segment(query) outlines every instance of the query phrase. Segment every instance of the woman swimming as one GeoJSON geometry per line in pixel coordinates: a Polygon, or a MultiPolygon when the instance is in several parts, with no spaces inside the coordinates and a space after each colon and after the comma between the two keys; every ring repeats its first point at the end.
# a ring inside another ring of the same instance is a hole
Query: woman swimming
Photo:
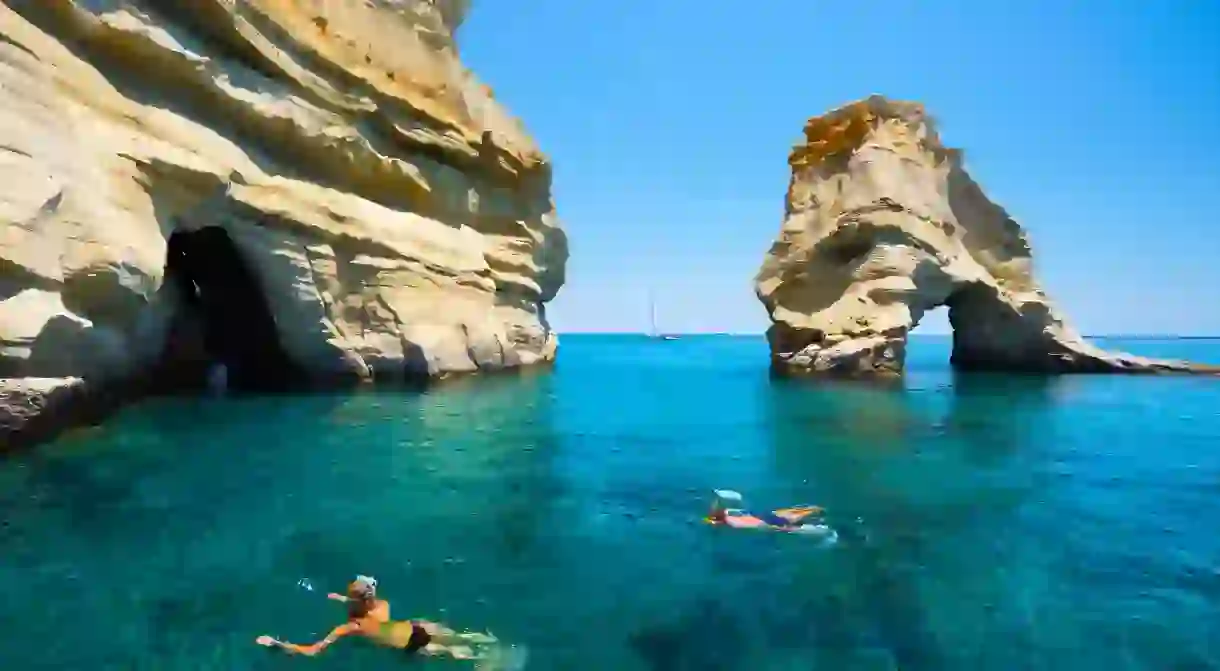
{"type": "MultiPolygon", "coordinates": [[[[717,490],[709,513],[705,519],[710,524],[727,526],[737,528],[767,528],[783,531],[800,531],[811,527],[810,522],[818,520],[823,512],[821,507],[809,505],[784,508],[756,515],[736,507],[730,508],[729,503],[739,507],[743,500],[739,493],[729,490],[717,490]]],[[[817,527],[823,526],[815,523],[817,527]]]]}
{"type": "Polygon", "coordinates": [[[440,624],[423,620],[391,620],[389,602],[376,598],[376,579],[360,575],[348,587],[346,596],[332,593],[327,598],[348,603],[348,621],[336,627],[324,638],[310,645],[300,645],[281,641],[266,635],[256,638],[257,643],[266,647],[276,646],[291,653],[314,656],[342,637],[352,635],[362,636],[386,647],[401,649],[406,653],[433,656],[448,655],[457,660],[481,660],[484,655],[472,647],[496,643],[497,639],[489,634],[470,632],[459,633],[440,624]]]}

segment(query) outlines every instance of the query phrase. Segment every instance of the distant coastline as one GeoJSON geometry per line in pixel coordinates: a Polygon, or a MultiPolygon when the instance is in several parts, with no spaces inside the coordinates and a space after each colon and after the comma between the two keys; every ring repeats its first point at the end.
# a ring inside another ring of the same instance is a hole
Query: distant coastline
{"type": "MultiPolygon", "coordinates": [[[[1155,341],[1203,341],[1220,340],[1220,334],[1212,335],[1139,334],[1090,334],[1082,337],[1092,340],[1155,341]]],[[[558,331],[560,338],[571,336],[632,336],[651,337],[647,331],[558,331]]],[[[749,337],[765,337],[764,331],[748,332],[687,332],[673,331],[665,334],[683,337],[720,336],[749,337]]],[[[909,337],[918,338],[944,338],[953,336],[951,332],[936,333],[913,333],[909,337]]]]}
{"type": "Polygon", "coordinates": [[[1087,339],[1104,340],[1149,341],[1180,340],[1220,340],[1220,335],[1185,335],[1163,334],[1099,334],[1097,335],[1089,335],[1083,336],[1087,339]]]}
{"type": "MultiPolygon", "coordinates": [[[[646,331],[557,331],[560,338],[572,336],[634,336],[651,338],[655,336],[646,331]]],[[[663,334],[665,335],[684,337],[721,336],[764,337],[765,333],[761,331],[745,332],[694,332],[668,331],[663,334]]]]}

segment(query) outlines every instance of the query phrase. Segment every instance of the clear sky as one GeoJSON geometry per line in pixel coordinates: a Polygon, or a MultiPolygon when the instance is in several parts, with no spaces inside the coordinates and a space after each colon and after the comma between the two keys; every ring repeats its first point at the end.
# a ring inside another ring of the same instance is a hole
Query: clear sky
{"type": "MultiPolygon", "coordinates": [[[[760,332],[768,321],[752,290],[752,279],[779,226],[789,173],[785,158],[807,118],[872,93],[924,102],[938,120],[945,143],[965,149],[967,167],[987,192],[1030,231],[1039,279],[1078,328],[1087,333],[1220,333],[1220,0],[926,0],[855,2],[812,0],[476,0],[459,37],[463,59],[525,125],[554,163],[556,205],[572,242],[567,283],[548,311],[559,332],[647,330],[649,291],[655,292],[660,330],[760,332]]],[[[919,332],[948,332],[942,309],[927,319],[919,332]]]]}

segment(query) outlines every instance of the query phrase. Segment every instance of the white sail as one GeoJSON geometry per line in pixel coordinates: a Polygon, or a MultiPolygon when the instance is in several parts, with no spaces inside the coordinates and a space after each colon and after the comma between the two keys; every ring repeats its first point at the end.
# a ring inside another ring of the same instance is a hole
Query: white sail
{"type": "Polygon", "coordinates": [[[671,335],[661,335],[658,331],[657,326],[655,301],[653,292],[649,291],[650,318],[650,326],[649,337],[656,339],[671,340],[676,340],[678,337],[671,335]]]}
{"type": "Polygon", "coordinates": [[[656,314],[655,301],[651,292],[649,293],[650,316],[650,328],[649,335],[654,338],[658,335],[656,323],[656,314]]]}

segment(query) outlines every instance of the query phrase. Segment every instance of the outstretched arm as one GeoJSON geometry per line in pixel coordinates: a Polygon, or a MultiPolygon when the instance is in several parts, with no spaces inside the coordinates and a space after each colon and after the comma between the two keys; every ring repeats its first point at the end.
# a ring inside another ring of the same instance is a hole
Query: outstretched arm
{"type": "Polygon", "coordinates": [[[269,636],[260,636],[255,642],[265,646],[276,646],[291,653],[312,656],[316,655],[340,638],[356,631],[356,626],[351,623],[346,623],[335,628],[324,638],[310,645],[305,646],[279,641],[269,636]]]}

